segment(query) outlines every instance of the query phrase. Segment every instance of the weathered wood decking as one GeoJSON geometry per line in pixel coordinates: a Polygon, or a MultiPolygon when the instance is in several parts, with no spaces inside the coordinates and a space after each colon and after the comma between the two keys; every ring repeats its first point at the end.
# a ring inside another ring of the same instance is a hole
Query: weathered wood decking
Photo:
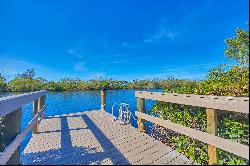
{"type": "Polygon", "coordinates": [[[188,159],[183,155],[179,153],[157,140],[141,132],[129,125],[121,125],[112,119],[109,114],[103,111],[98,110],[94,111],[74,113],[64,115],[44,118],[39,125],[38,133],[33,135],[28,144],[25,148],[21,158],[23,164],[91,164],[117,164],[119,165],[130,164],[190,164],[189,165],[194,163],[188,159]]]}

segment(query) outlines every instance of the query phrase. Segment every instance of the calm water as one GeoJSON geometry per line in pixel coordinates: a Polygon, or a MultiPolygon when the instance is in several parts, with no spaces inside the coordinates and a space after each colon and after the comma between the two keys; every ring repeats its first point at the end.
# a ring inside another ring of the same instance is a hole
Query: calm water
{"type": "MultiPolygon", "coordinates": [[[[100,109],[101,102],[100,99],[100,91],[80,91],[82,92],[76,91],[78,92],[48,92],[46,99],[46,110],[45,114],[48,116],[64,114],[75,112],[80,112],[100,109]]],[[[118,103],[125,103],[129,104],[131,110],[134,115],[136,109],[136,105],[135,90],[108,90],[106,99],[107,103],[106,108],[107,112],[111,113],[111,108],[114,103],[120,104],[118,103]]],[[[32,103],[23,106],[22,114],[21,131],[26,127],[28,123],[32,118],[32,103]]],[[[31,131],[21,144],[21,152],[27,144],[31,136],[31,131]]],[[[148,111],[154,102],[155,101],[146,100],[146,107],[148,111]]],[[[159,89],[148,89],[144,91],[149,91],[160,92],[163,90],[159,89]]],[[[118,107],[116,104],[114,111],[115,116],[118,117],[118,107]]],[[[137,122],[132,118],[132,126],[137,127],[137,122]]],[[[8,95],[11,95],[11,93],[7,93],[3,94],[0,94],[0,97],[8,95]]]]}

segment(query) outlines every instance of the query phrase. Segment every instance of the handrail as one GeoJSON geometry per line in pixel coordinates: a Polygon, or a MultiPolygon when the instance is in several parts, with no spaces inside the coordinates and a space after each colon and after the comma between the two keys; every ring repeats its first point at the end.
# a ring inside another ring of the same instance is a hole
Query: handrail
{"type": "Polygon", "coordinates": [[[34,126],[35,124],[41,116],[45,109],[45,106],[43,106],[43,107],[35,116],[28,124],[26,128],[18,135],[15,137],[14,141],[13,141],[6,147],[2,153],[0,153],[0,165],[4,165],[8,161],[20,144],[21,142],[29,132],[34,126]]]}
{"type": "Polygon", "coordinates": [[[217,118],[217,111],[231,111],[241,113],[249,114],[249,97],[242,97],[220,96],[204,95],[184,94],[168,93],[152,92],[140,91],[136,91],[135,94],[137,98],[137,110],[136,114],[138,117],[138,127],[139,131],[144,132],[146,131],[146,126],[145,124],[146,120],[150,121],[154,123],[173,130],[180,133],[208,144],[209,165],[216,164],[218,160],[218,152],[216,148],[217,147],[242,157],[249,159],[249,146],[244,145],[237,143],[218,137],[217,118]],[[149,99],[153,100],[162,101],[169,103],[179,104],[192,106],[196,106],[206,108],[207,120],[207,133],[206,133],[193,129],[165,120],[150,116],[145,113],[145,99],[149,99]]]}
{"type": "Polygon", "coordinates": [[[249,97],[242,97],[222,96],[203,95],[185,94],[166,93],[156,92],[136,91],[135,96],[139,98],[156,100],[161,101],[172,103],[188,105],[202,107],[215,109],[220,110],[235,111],[233,112],[249,113],[249,97]]]}
{"type": "Polygon", "coordinates": [[[185,135],[200,141],[214,146],[227,151],[236,155],[240,156],[244,158],[249,159],[249,146],[245,145],[235,142],[219,137],[194,129],[180,125],[181,124],[174,123],[168,120],[165,120],[148,115],[144,113],[139,112],[135,112],[136,116],[164,127],[185,135]]]}
{"type": "Polygon", "coordinates": [[[16,95],[9,96],[0,98],[0,116],[4,116],[12,112],[26,104],[31,102],[45,95],[48,92],[45,90],[41,90],[43,91],[39,91],[28,93],[27,93],[16,95]]]}
{"type": "Polygon", "coordinates": [[[16,127],[17,128],[13,128],[13,131],[8,130],[6,134],[8,139],[10,137],[7,135],[10,135],[12,139],[15,135],[15,140],[8,140],[8,144],[7,146],[1,154],[0,152],[0,165],[6,164],[11,159],[10,164],[19,164],[20,156],[20,152],[17,148],[19,147],[21,142],[29,132],[32,128],[33,130],[32,134],[36,134],[38,130],[38,125],[39,121],[43,118],[42,116],[44,112],[46,105],[45,107],[46,90],[41,90],[43,91],[38,91],[34,92],[15,95],[0,98],[0,116],[6,116],[5,125],[8,126],[20,126],[21,120],[20,122],[21,116],[20,111],[23,105],[27,104],[28,103],[33,102],[33,118],[28,124],[26,128],[20,133],[20,128],[16,127]],[[16,151],[17,151],[18,159],[13,159],[11,158],[16,151]],[[17,124],[12,124],[15,123],[17,124]]]}

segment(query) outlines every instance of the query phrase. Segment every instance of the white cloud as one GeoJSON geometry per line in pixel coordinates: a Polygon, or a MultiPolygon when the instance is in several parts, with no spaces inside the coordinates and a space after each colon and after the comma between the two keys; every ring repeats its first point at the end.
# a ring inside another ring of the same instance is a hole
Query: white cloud
{"type": "Polygon", "coordinates": [[[145,43],[155,43],[160,42],[164,40],[171,39],[169,40],[174,40],[176,37],[177,36],[177,32],[172,31],[164,29],[165,28],[160,28],[162,29],[155,34],[144,40],[145,43]]]}
{"type": "Polygon", "coordinates": [[[85,65],[84,67],[85,62],[77,62],[79,63],[75,63],[74,66],[74,71],[80,72],[81,71],[85,71],[86,69],[85,65]]]}
{"type": "MultiPolygon", "coordinates": [[[[218,64],[214,62],[210,62],[208,63],[198,64],[182,66],[173,67],[169,66],[163,66],[161,71],[160,72],[162,73],[158,73],[160,78],[160,75],[164,76],[165,75],[172,76],[176,78],[185,79],[204,79],[208,72],[210,68],[217,66],[218,64]]],[[[152,78],[155,75],[151,75],[152,78]]],[[[156,74],[155,76],[157,76],[156,74]]]]}
{"type": "Polygon", "coordinates": [[[175,40],[178,34],[178,27],[177,29],[174,25],[170,25],[165,19],[161,19],[158,24],[158,26],[156,32],[152,34],[147,38],[143,41],[146,43],[155,43],[162,42],[168,40],[175,40]]]}
{"type": "Polygon", "coordinates": [[[182,16],[181,20],[177,20],[180,22],[177,24],[173,24],[164,18],[159,21],[158,26],[156,32],[152,34],[147,38],[144,41],[144,43],[158,43],[163,42],[167,40],[174,40],[179,36],[180,36],[184,33],[188,33],[188,31],[192,31],[194,29],[193,25],[205,16],[210,11],[209,8],[210,8],[212,3],[213,3],[213,0],[207,0],[209,1],[205,1],[199,5],[189,12],[182,16]]]}
{"type": "Polygon", "coordinates": [[[101,77],[106,78],[106,73],[104,72],[93,71],[91,72],[90,72],[86,75],[84,77],[85,80],[87,80],[99,78],[101,77]]]}
{"type": "Polygon", "coordinates": [[[56,75],[58,77],[63,75],[65,73],[61,73],[50,68],[48,68],[42,65],[37,64],[27,61],[12,58],[6,55],[0,55],[0,72],[4,74],[6,76],[8,80],[12,79],[19,73],[25,72],[26,70],[31,68],[34,69],[38,77],[39,76],[44,77],[49,79],[51,78],[55,78],[56,75]]]}
{"type": "Polygon", "coordinates": [[[125,55],[119,54],[115,54],[110,57],[123,57],[125,55]]]}
{"type": "Polygon", "coordinates": [[[134,43],[122,42],[120,45],[121,48],[134,48],[138,46],[138,44],[136,43],[134,43]]]}
{"type": "Polygon", "coordinates": [[[119,64],[128,62],[130,60],[123,59],[125,60],[116,60],[111,63],[115,64],[119,64]]]}
{"type": "Polygon", "coordinates": [[[209,70],[210,68],[215,66],[218,65],[218,64],[214,62],[210,62],[210,63],[197,64],[182,66],[174,67],[164,66],[162,67],[162,71],[167,72],[187,72],[191,71],[190,72],[205,70],[209,70]]]}
{"type": "Polygon", "coordinates": [[[172,72],[166,72],[158,73],[148,74],[142,75],[140,79],[169,79],[167,78],[172,77],[178,79],[187,79],[196,80],[200,80],[204,79],[207,73],[205,72],[197,72],[193,71],[195,72],[178,72],[180,73],[172,72]]]}
{"type": "Polygon", "coordinates": [[[58,80],[67,77],[77,78],[88,79],[92,79],[106,76],[105,72],[89,70],[84,66],[85,62],[82,61],[75,64],[74,67],[75,71],[83,71],[85,72],[78,74],[80,73],[75,72],[58,70],[46,67],[42,65],[24,60],[16,59],[6,55],[0,54],[0,72],[4,74],[9,82],[12,79],[19,73],[25,72],[27,69],[32,68],[34,69],[36,73],[36,77],[41,77],[45,78],[49,80],[58,80]]]}
{"type": "Polygon", "coordinates": [[[129,47],[131,45],[125,42],[122,42],[121,45],[123,47],[129,47]]]}
{"type": "Polygon", "coordinates": [[[71,55],[77,57],[78,58],[82,58],[82,54],[81,56],[75,49],[69,49],[67,52],[71,55]]]}

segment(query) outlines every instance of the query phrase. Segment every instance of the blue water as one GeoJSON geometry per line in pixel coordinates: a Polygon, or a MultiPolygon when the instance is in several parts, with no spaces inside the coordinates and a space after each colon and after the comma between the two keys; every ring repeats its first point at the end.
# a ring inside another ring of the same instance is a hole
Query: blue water
{"type": "MultiPolygon", "coordinates": [[[[69,92],[48,92],[46,99],[46,110],[45,115],[48,116],[58,115],[70,113],[87,111],[94,110],[99,110],[101,105],[100,96],[100,91],[73,91],[69,92]]],[[[106,98],[106,108],[107,112],[111,113],[112,107],[114,103],[128,103],[133,115],[136,109],[136,105],[135,90],[108,90],[106,98]]],[[[23,106],[22,113],[21,130],[24,130],[28,123],[32,118],[33,114],[32,107],[32,103],[23,106]]],[[[31,131],[26,138],[22,141],[20,149],[21,153],[29,141],[31,137],[31,131]]],[[[146,100],[146,110],[149,111],[153,103],[156,101],[146,100]]],[[[144,91],[162,92],[162,89],[148,89],[144,91]]],[[[117,118],[118,114],[118,104],[114,108],[114,114],[117,118]]],[[[132,118],[132,126],[136,128],[138,123],[132,118]]],[[[8,95],[12,95],[14,93],[7,93],[3,94],[0,94],[0,97],[8,95]]]]}

